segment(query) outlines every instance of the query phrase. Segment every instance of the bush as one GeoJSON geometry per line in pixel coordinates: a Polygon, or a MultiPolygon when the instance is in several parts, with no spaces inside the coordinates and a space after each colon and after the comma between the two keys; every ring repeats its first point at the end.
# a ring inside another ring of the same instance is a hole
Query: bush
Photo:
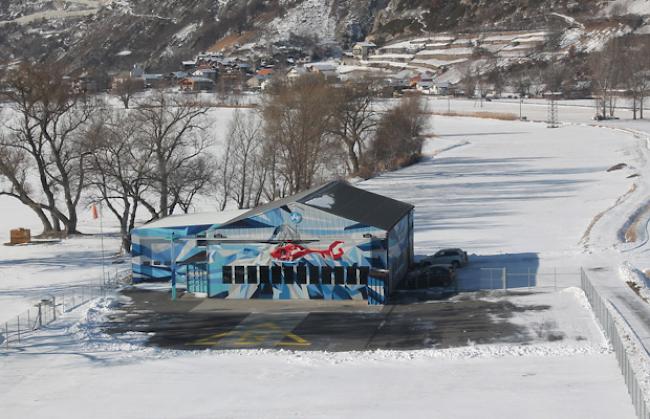
{"type": "Polygon", "coordinates": [[[423,132],[426,126],[426,115],[421,98],[416,96],[402,98],[398,106],[387,111],[380,120],[374,137],[370,145],[370,149],[364,162],[364,173],[374,173],[399,169],[414,163],[419,160],[424,139],[423,132]]]}

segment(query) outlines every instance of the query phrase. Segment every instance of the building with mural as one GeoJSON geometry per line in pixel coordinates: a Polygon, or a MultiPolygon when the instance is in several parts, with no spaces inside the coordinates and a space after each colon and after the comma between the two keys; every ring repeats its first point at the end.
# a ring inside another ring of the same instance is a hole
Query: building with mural
{"type": "Polygon", "coordinates": [[[188,292],[209,297],[243,299],[326,299],[341,300],[352,299],[367,300],[369,304],[385,304],[399,282],[404,278],[413,259],[413,206],[408,204],[357,188],[343,181],[334,181],[293,196],[240,213],[202,214],[168,217],[133,230],[133,278],[135,282],[150,281],[170,281],[185,284],[188,292]]]}

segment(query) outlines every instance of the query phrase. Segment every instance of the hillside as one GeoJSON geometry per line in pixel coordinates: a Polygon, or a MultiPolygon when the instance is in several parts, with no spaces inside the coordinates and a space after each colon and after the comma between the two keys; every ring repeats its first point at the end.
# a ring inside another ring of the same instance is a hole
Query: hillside
{"type": "Polygon", "coordinates": [[[395,41],[439,32],[546,31],[565,31],[592,25],[603,27],[626,24],[620,33],[636,30],[646,31],[647,15],[650,11],[647,1],[619,0],[613,2],[601,0],[570,1],[566,0],[238,0],[64,0],[18,1],[0,0],[0,65],[5,66],[23,60],[62,61],[75,70],[100,67],[110,72],[128,69],[135,63],[143,63],[152,70],[175,68],[181,59],[190,57],[201,51],[221,49],[256,42],[268,49],[274,46],[299,46],[309,52],[315,48],[327,47],[326,53],[338,53],[357,41],[369,38],[381,46],[395,41]]]}

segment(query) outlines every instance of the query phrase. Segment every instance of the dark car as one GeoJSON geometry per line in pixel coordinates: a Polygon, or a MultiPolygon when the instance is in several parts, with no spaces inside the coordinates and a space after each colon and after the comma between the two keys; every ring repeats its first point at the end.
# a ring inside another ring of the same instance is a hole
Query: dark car
{"type": "Polygon", "coordinates": [[[445,265],[433,265],[429,264],[425,261],[414,265],[406,277],[406,287],[411,289],[420,288],[443,287],[447,287],[451,285],[455,278],[455,270],[453,266],[445,265]]]}

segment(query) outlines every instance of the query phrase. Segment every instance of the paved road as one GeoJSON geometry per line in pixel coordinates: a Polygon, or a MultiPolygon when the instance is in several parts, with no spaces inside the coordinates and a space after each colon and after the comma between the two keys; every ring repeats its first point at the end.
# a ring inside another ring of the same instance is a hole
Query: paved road
{"type": "Polygon", "coordinates": [[[169,348],[194,350],[199,349],[236,349],[281,348],[299,350],[317,350],[340,351],[383,349],[415,349],[465,346],[469,343],[527,342],[529,337],[523,328],[508,321],[513,312],[532,310],[546,310],[549,306],[516,306],[507,301],[484,301],[472,299],[409,304],[399,304],[381,307],[366,305],[362,302],[349,302],[281,301],[197,299],[186,295],[175,302],[170,302],[168,293],[142,290],[129,290],[124,293],[130,297],[131,302],[124,305],[118,313],[112,316],[105,328],[110,334],[134,331],[151,333],[148,345],[169,348]]]}
{"type": "Polygon", "coordinates": [[[597,268],[595,269],[587,269],[586,271],[592,283],[598,290],[601,294],[603,298],[607,299],[617,312],[621,315],[640,342],[645,352],[645,356],[650,357],[650,304],[641,299],[631,288],[621,281],[619,277],[619,273],[605,268],[597,268]]]}

